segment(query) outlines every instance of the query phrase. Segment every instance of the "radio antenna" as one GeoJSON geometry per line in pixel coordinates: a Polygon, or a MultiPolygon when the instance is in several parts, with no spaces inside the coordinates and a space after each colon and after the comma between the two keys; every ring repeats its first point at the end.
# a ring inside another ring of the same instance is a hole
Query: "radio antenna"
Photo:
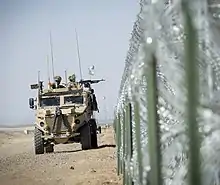
{"type": "Polygon", "coordinates": [[[81,65],[80,54],[79,47],[78,38],[77,31],[75,28],[76,38],[77,49],[78,57],[79,67],[80,73],[80,77],[82,81],[82,74],[81,65]]]}
{"type": "Polygon", "coordinates": [[[48,81],[50,84],[50,76],[49,63],[49,56],[47,54],[47,69],[48,81]]]}
{"type": "Polygon", "coordinates": [[[67,85],[67,70],[65,70],[65,79],[67,85]]]}
{"type": "Polygon", "coordinates": [[[38,83],[40,83],[40,71],[38,71],[38,83]]]}
{"type": "MultiPolygon", "coordinates": [[[[40,69],[38,72],[38,99],[40,99],[40,95],[41,89],[42,85],[41,87],[40,76],[40,69]]],[[[38,104],[39,106],[39,102],[38,100],[38,104]]]]}
{"type": "Polygon", "coordinates": [[[52,72],[53,78],[53,80],[55,75],[54,74],[54,63],[53,50],[52,39],[52,35],[50,30],[50,45],[51,53],[52,67],[52,72]]]}

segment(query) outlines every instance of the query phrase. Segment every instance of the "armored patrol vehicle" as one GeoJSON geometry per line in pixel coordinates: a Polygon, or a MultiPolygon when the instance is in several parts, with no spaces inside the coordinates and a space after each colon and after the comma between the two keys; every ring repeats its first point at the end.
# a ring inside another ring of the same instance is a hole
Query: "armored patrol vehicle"
{"type": "Polygon", "coordinates": [[[48,88],[44,88],[43,81],[40,81],[36,84],[31,84],[31,89],[38,89],[37,98],[29,98],[29,104],[30,108],[35,110],[36,114],[35,113],[36,119],[35,123],[34,140],[35,154],[40,154],[54,152],[54,145],[72,143],[76,142],[81,143],[82,150],[92,149],[98,147],[97,140],[97,130],[101,131],[101,127],[97,128],[97,123],[94,117],[94,111],[99,111],[97,104],[96,97],[92,88],[91,84],[100,82],[105,80],[82,80],[78,82],[75,81],[75,75],[69,76],[69,83],[65,84],[61,84],[62,77],[58,76],[54,77],[55,83],[50,83],[48,88]]]}

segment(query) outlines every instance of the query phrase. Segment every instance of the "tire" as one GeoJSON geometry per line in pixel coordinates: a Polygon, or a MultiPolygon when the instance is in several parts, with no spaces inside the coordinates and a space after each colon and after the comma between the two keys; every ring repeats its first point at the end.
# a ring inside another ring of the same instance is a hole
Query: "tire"
{"type": "Polygon", "coordinates": [[[44,141],[42,137],[42,133],[39,129],[35,127],[34,135],[34,139],[35,153],[36,155],[40,154],[44,154],[44,141]]]}
{"type": "Polygon", "coordinates": [[[80,137],[82,150],[87,150],[92,148],[91,137],[91,129],[89,123],[86,123],[80,130],[80,137]]]}
{"type": "Polygon", "coordinates": [[[50,144],[48,144],[45,148],[45,152],[48,153],[53,153],[54,151],[54,145],[50,144]]]}
{"type": "Polygon", "coordinates": [[[95,120],[93,119],[91,120],[90,121],[91,135],[91,144],[93,149],[94,149],[98,148],[97,133],[97,125],[95,120]]]}
{"type": "Polygon", "coordinates": [[[93,149],[99,148],[98,147],[97,136],[96,132],[95,134],[92,134],[91,137],[92,138],[91,141],[92,139],[91,144],[93,149]]]}

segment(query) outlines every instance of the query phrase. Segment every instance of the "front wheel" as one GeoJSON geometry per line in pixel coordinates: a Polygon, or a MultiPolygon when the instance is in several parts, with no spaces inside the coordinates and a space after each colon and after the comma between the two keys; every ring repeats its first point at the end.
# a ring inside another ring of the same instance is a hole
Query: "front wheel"
{"type": "Polygon", "coordinates": [[[44,154],[44,141],[42,137],[43,133],[42,135],[42,131],[35,127],[34,134],[34,141],[35,153],[36,155],[40,154],[44,154]]]}

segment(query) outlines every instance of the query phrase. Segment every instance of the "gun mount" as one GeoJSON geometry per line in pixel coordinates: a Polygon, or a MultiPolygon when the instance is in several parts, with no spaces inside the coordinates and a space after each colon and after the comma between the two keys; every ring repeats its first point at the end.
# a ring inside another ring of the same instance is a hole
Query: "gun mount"
{"type": "Polygon", "coordinates": [[[37,89],[38,91],[36,99],[32,98],[29,99],[29,104],[30,108],[36,110],[35,130],[35,134],[34,138],[35,144],[35,154],[43,154],[44,151],[49,152],[54,152],[54,145],[59,144],[65,144],[77,142],[81,144],[83,150],[87,149],[96,148],[98,147],[97,142],[97,130],[101,131],[101,127],[97,128],[96,120],[94,117],[94,111],[99,111],[95,95],[93,90],[90,85],[104,81],[103,79],[99,80],[82,80],[76,83],[74,79],[68,83],[61,84],[62,78],[57,76],[54,83],[49,83],[48,88],[44,88],[43,81],[39,81],[38,83],[30,85],[31,89],[37,89]]]}

